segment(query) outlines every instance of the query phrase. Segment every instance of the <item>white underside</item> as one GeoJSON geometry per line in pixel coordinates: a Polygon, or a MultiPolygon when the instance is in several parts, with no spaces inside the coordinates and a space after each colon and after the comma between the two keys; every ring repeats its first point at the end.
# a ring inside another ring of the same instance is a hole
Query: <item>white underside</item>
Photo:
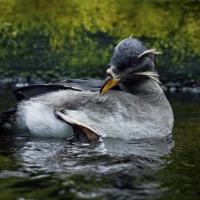
{"type": "Polygon", "coordinates": [[[19,108],[20,112],[18,112],[17,124],[20,129],[28,129],[30,134],[31,134],[38,137],[47,137],[64,138],[68,138],[72,136],[73,135],[73,131],[72,127],[68,124],[56,118],[53,108],[39,102],[31,101],[27,101],[22,104],[19,108]]]}

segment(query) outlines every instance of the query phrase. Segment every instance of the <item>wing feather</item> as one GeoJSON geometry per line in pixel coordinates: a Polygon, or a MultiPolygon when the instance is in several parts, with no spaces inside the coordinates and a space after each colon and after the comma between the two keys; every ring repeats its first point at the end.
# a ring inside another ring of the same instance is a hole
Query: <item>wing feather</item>
{"type": "Polygon", "coordinates": [[[76,137],[80,140],[80,139],[83,140],[83,139],[91,143],[98,142],[100,138],[99,134],[92,128],[72,118],[67,116],[67,115],[62,112],[64,111],[57,111],[56,113],[57,117],[58,117],[64,121],[72,126],[76,137]]]}

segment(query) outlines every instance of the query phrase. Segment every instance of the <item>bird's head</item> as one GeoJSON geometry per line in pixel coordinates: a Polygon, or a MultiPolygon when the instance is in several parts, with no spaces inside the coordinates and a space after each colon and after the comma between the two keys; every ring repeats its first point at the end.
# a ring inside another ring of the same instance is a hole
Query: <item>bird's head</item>
{"type": "Polygon", "coordinates": [[[108,76],[105,82],[100,91],[100,95],[106,92],[113,87],[119,83],[134,76],[147,76],[156,80],[158,80],[156,76],[158,74],[154,72],[154,68],[155,64],[154,54],[158,54],[161,52],[158,52],[154,49],[150,49],[139,40],[131,37],[121,41],[115,48],[113,55],[109,64],[109,69],[108,67],[107,72],[108,76]]]}

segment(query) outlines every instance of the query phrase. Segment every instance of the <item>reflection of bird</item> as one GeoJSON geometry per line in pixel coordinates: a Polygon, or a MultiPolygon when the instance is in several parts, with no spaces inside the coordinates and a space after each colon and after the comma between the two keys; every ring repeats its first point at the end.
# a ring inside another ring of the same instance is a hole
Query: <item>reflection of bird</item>
{"type": "Polygon", "coordinates": [[[170,106],[159,84],[158,76],[154,68],[155,67],[154,56],[157,52],[153,49],[148,49],[143,43],[136,39],[132,38],[127,38],[121,42],[116,46],[107,71],[108,77],[102,87],[101,81],[90,79],[79,79],[67,80],[52,84],[30,86],[18,89],[14,92],[19,101],[15,107],[6,112],[1,114],[1,118],[0,122],[2,126],[15,129],[13,130],[23,131],[27,130],[31,134],[38,136],[55,137],[68,138],[74,135],[74,139],[94,141],[98,140],[100,136],[116,137],[128,139],[135,138],[144,138],[165,136],[171,133],[173,124],[173,114],[170,106]]]}

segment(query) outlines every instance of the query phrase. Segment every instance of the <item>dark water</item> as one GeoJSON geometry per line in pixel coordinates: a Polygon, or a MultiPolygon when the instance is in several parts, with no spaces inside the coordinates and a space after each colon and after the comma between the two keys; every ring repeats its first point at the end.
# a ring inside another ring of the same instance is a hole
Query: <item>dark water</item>
{"type": "MultiPolygon", "coordinates": [[[[37,138],[30,138],[18,136],[9,136],[1,135],[0,144],[0,199],[4,200],[17,199],[113,199],[167,199],[165,200],[174,199],[200,199],[200,99],[199,95],[179,94],[168,96],[173,106],[175,117],[175,124],[173,133],[173,137],[169,137],[160,139],[136,140],[129,141],[116,139],[107,138],[103,143],[96,145],[71,145],[63,140],[52,140],[37,138]]],[[[4,92],[1,96],[0,109],[3,110],[9,106],[13,100],[10,95],[4,92]]]]}

